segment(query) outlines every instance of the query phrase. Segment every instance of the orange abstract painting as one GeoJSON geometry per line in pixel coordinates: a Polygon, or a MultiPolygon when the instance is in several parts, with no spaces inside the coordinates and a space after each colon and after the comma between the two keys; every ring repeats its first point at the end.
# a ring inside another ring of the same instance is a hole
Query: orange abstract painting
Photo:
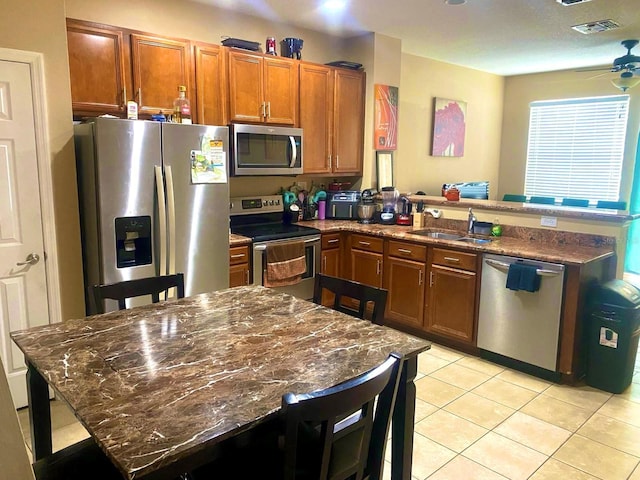
{"type": "Polygon", "coordinates": [[[398,87],[376,84],[374,87],[375,97],[374,110],[374,144],[376,150],[395,150],[397,146],[398,103],[398,87]]]}

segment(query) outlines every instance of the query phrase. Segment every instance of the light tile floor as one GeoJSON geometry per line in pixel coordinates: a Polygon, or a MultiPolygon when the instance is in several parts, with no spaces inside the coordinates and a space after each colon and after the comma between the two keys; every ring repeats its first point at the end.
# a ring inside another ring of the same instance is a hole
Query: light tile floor
{"type": "MultiPolygon", "coordinates": [[[[585,386],[573,387],[553,384],[441,346],[433,345],[431,350],[420,355],[418,365],[416,419],[413,460],[413,480],[526,480],[640,480],[640,355],[637,359],[633,383],[624,393],[615,395],[585,386]]],[[[52,401],[53,444],[56,450],[85,438],[88,434],[62,402],[52,401]]],[[[27,410],[22,409],[19,414],[26,443],[30,446],[27,410]]],[[[383,479],[390,480],[389,465],[387,461],[383,479]]]]}

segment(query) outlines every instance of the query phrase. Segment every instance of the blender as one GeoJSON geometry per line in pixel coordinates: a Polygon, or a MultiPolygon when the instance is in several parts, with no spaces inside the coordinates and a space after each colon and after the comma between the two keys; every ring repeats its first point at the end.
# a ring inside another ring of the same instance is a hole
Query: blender
{"type": "Polygon", "coordinates": [[[380,214],[380,223],[386,225],[392,225],[396,223],[396,211],[397,203],[399,195],[398,191],[393,187],[384,187],[381,189],[381,193],[383,205],[382,210],[380,214]]]}

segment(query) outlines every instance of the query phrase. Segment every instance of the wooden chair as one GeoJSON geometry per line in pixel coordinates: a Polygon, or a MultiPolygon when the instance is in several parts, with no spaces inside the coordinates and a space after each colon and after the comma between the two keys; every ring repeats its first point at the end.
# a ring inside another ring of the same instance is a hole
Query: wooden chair
{"type": "Polygon", "coordinates": [[[586,207],[590,206],[589,205],[589,200],[587,199],[565,198],[563,198],[561,204],[564,206],[586,207]]]}
{"type": "Polygon", "coordinates": [[[535,196],[531,196],[529,200],[530,203],[545,204],[551,204],[551,205],[555,204],[555,198],[553,197],[535,196]]]}
{"type": "Polygon", "coordinates": [[[101,450],[97,444],[90,438],[58,451],[49,456],[38,461],[31,465],[15,408],[12,399],[4,367],[0,359],[0,423],[2,427],[2,433],[0,441],[0,464],[2,468],[1,478],[25,480],[79,480],[83,479],[108,480],[120,480],[124,478],[101,450]]]}
{"type": "Polygon", "coordinates": [[[621,210],[626,210],[627,206],[626,202],[622,201],[611,201],[599,200],[598,202],[597,200],[596,208],[601,208],[621,210]]]}
{"type": "Polygon", "coordinates": [[[93,313],[104,313],[104,299],[110,299],[117,300],[119,310],[126,309],[126,299],[143,296],[150,295],[153,303],[158,303],[160,299],[160,293],[168,290],[172,288],[177,288],[177,298],[184,298],[184,275],[181,273],[170,275],[145,278],[120,282],[104,285],[95,285],[90,288],[90,295],[94,303],[93,313]]]}
{"type": "Polygon", "coordinates": [[[353,281],[330,276],[322,274],[316,274],[314,289],[313,302],[317,304],[322,304],[322,294],[325,289],[334,294],[333,309],[365,320],[368,302],[373,302],[373,312],[371,320],[374,324],[382,325],[383,323],[387,297],[387,290],[366,285],[353,281]],[[357,310],[345,304],[348,299],[354,299],[358,301],[358,305],[357,310]]]}
{"type": "Polygon", "coordinates": [[[525,195],[513,194],[504,194],[502,201],[516,202],[520,202],[522,203],[526,202],[526,197],[525,195]]]}
{"type": "Polygon", "coordinates": [[[321,391],[304,394],[287,393],[282,398],[282,412],[285,424],[284,447],[284,480],[314,479],[318,480],[381,479],[385,445],[399,382],[402,360],[399,354],[392,353],[386,361],[377,367],[347,382],[321,391]]]}

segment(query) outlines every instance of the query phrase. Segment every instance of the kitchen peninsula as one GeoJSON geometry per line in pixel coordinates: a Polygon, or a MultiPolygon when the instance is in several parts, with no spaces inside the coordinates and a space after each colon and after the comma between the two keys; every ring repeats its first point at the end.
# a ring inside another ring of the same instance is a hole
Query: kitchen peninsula
{"type": "Polygon", "coordinates": [[[410,196],[413,201],[424,200],[428,207],[442,209],[443,215],[437,219],[427,215],[425,229],[465,232],[468,208],[472,207],[480,220],[492,220],[499,215],[504,234],[488,242],[470,243],[414,234],[417,228],[393,225],[365,224],[342,220],[307,221],[300,224],[319,229],[323,235],[321,272],[386,288],[390,291],[385,318],[388,325],[475,354],[479,353],[476,343],[479,296],[484,254],[495,254],[560,264],[565,268],[562,296],[557,372],[567,383],[575,383],[583,374],[584,349],[582,340],[586,303],[591,287],[615,277],[619,236],[614,232],[623,230],[636,216],[624,212],[515,204],[493,201],[464,199],[458,202],[448,202],[442,197],[410,196]],[[574,221],[574,231],[528,226],[540,221],[541,216],[553,214],[559,225],[574,221]],[[433,288],[433,275],[447,275],[447,279],[455,281],[454,287],[444,291],[433,288]],[[439,318],[442,301],[461,309],[453,318],[439,318]],[[591,233],[587,231],[605,232],[610,234],[591,233]]]}

